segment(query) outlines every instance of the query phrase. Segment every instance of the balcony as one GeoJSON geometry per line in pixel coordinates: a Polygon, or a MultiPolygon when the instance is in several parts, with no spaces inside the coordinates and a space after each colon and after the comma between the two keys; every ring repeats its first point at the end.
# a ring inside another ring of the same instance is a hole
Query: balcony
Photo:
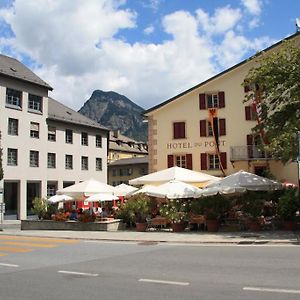
{"type": "Polygon", "coordinates": [[[254,160],[264,160],[272,158],[266,152],[261,150],[257,147],[253,145],[249,145],[247,146],[234,146],[230,147],[230,160],[233,161],[242,161],[247,160],[245,161],[254,160]]]}

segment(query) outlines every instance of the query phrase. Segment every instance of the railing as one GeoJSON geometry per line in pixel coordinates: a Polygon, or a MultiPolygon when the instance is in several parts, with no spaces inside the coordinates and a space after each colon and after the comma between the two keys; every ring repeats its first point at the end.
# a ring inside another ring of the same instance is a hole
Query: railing
{"type": "Polygon", "coordinates": [[[248,160],[257,160],[262,159],[260,160],[270,159],[270,155],[264,151],[263,151],[257,147],[252,145],[247,145],[249,146],[234,146],[230,147],[230,159],[231,161],[248,160]]]}

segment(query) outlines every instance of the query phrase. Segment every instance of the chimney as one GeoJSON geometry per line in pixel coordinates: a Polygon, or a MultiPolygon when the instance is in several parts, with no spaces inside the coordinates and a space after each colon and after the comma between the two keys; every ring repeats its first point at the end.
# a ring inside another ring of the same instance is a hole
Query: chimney
{"type": "Polygon", "coordinates": [[[119,130],[114,130],[113,133],[113,137],[118,138],[120,133],[119,130]]]}

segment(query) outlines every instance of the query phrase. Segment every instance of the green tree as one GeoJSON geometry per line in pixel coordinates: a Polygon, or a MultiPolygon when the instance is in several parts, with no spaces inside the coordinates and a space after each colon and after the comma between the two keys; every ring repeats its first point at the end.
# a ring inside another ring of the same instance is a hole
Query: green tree
{"type": "Polygon", "coordinates": [[[278,50],[271,52],[263,53],[257,56],[258,66],[251,69],[247,75],[244,83],[250,90],[247,94],[244,102],[252,100],[255,95],[259,94],[262,104],[261,124],[252,129],[255,133],[260,133],[263,128],[268,142],[263,145],[264,149],[270,153],[276,159],[278,159],[285,163],[297,157],[297,133],[300,129],[300,47],[296,45],[294,41],[284,41],[278,50]]]}
{"type": "Polygon", "coordinates": [[[2,155],[1,140],[1,130],[0,132],[0,180],[2,180],[4,176],[2,162],[2,155]]]}

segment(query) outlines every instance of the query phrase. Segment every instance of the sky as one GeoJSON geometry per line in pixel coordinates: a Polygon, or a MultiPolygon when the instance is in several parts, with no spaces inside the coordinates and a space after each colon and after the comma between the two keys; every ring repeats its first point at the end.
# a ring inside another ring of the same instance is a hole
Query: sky
{"type": "Polygon", "coordinates": [[[114,91],[124,95],[141,107],[148,109],[192,87],[247,58],[259,51],[296,32],[295,20],[300,17],[300,1],[295,0],[75,0],[0,0],[0,53],[17,58],[54,88],[50,96],[76,110],[80,109],[89,98],[94,90],[114,91]]]}

